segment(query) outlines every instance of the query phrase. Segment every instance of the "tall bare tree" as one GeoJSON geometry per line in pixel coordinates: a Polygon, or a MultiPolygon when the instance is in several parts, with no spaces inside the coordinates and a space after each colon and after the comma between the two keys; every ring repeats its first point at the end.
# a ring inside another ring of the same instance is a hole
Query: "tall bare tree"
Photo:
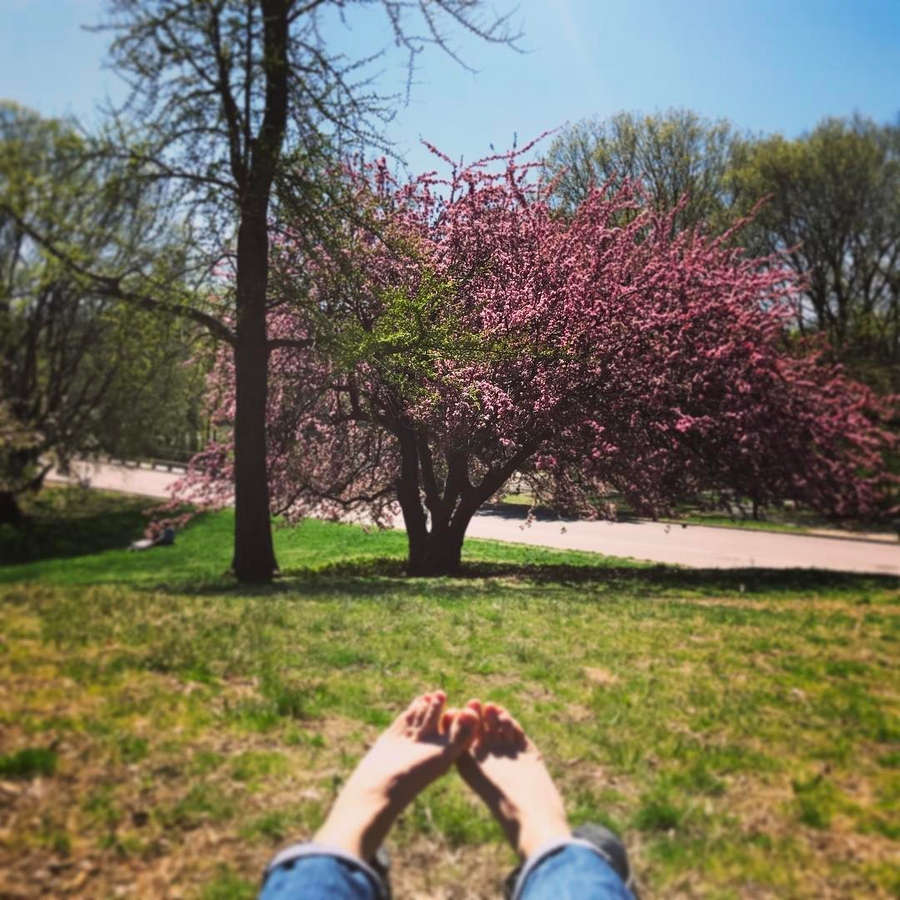
{"type": "MultiPolygon", "coordinates": [[[[122,0],[109,0],[107,20],[98,28],[111,34],[111,61],[131,89],[125,104],[115,112],[115,126],[103,152],[122,158],[137,176],[178,185],[183,220],[207,229],[206,241],[191,254],[212,269],[226,257],[235,265],[235,288],[217,307],[193,310],[215,335],[233,345],[236,374],[235,443],[235,575],[243,582],[267,582],[277,570],[271,535],[266,463],[267,358],[276,342],[268,339],[266,328],[270,202],[283,154],[305,161],[306,170],[295,173],[294,195],[311,185],[322,159],[351,145],[383,144],[382,127],[399,98],[380,93],[368,67],[383,49],[374,45],[366,58],[349,58],[328,43],[336,28],[364,7],[377,7],[385,16],[388,40],[407,53],[410,76],[418,53],[431,44],[455,56],[447,37],[457,28],[492,43],[509,44],[516,40],[506,16],[484,15],[482,0],[122,0]]],[[[144,281],[145,272],[124,271],[100,278],[105,289],[148,307],[162,306],[144,281]]],[[[306,211],[310,227],[315,227],[318,200],[311,200],[306,211]]]]}

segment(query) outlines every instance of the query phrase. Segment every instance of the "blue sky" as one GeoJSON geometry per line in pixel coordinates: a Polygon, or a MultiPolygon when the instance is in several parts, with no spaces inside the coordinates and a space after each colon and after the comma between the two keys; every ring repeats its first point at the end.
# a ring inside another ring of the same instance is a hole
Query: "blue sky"
{"type": "MultiPolygon", "coordinates": [[[[856,111],[882,122],[897,120],[900,109],[900,0],[581,0],[520,0],[511,21],[522,30],[522,53],[486,45],[452,31],[452,45],[476,72],[468,72],[437,51],[425,53],[418,68],[409,105],[400,108],[386,132],[416,170],[430,167],[429,156],[417,142],[425,137],[453,157],[471,160],[488,153],[491,142],[499,150],[509,147],[517,134],[520,144],[544,131],[591,115],[607,116],[621,110],[652,112],[681,105],[713,118],[726,117],[742,129],[793,136],[811,128],[825,115],[848,115],[856,111]]],[[[49,115],[73,114],[90,124],[97,104],[108,91],[116,91],[116,76],[102,69],[105,38],[79,28],[100,18],[102,0],[0,0],[0,95],[49,115]]],[[[346,52],[371,51],[382,35],[369,12],[351,9],[348,18],[352,30],[335,32],[346,52]]],[[[402,89],[405,79],[401,57],[389,54],[377,65],[386,88],[402,89]]],[[[494,0],[494,7],[505,12],[515,5],[494,0]]]]}

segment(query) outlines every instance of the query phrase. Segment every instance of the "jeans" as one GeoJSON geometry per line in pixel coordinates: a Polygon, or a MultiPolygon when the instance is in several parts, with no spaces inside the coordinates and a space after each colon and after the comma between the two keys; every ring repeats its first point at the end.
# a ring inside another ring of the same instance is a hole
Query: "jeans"
{"type": "MultiPolygon", "coordinates": [[[[387,888],[375,869],[355,857],[335,849],[309,844],[291,846],[278,854],[268,868],[259,900],[384,900],[389,896],[387,888]]],[[[513,893],[514,900],[633,900],[633,896],[600,853],[586,841],[572,839],[554,843],[538,850],[523,866],[513,893]]]]}

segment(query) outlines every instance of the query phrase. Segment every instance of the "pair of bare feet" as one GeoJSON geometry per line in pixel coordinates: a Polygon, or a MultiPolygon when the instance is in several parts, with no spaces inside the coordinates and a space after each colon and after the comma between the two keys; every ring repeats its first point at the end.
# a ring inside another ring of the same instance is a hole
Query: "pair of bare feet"
{"type": "Polygon", "coordinates": [[[537,749],[514,718],[501,706],[472,699],[463,709],[445,709],[446,695],[441,690],[419,695],[378,739],[345,784],[314,841],[337,848],[370,861],[399,814],[419,792],[456,764],[459,773],[498,819],[513,847],[526,859],[542,844],[571,835],[562,800],[537,749]]]}

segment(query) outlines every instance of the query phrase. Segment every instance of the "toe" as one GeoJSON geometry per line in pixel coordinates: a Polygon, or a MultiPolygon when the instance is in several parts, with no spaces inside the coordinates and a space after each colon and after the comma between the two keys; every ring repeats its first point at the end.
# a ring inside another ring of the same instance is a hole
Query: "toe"
{"type": "Polygon", "coordinates": [[[528,741],[527,737],[523,728],[517,720],[512,715],[508,715],[511,732],[511,738],[516,745],[521,748],[524,748],[528,741]]]}
{"type": "Polygon", "coordinates": [[[471,710],[467,709],[457,710],[453,717],[448,736],[448,745],[460,754],[471,745],[477,735],[479,720],[471,710]]]}
{"type": "Polygon", "coordinates": [[[455,707],[451,707],[444,710],[443,711],[440,718],[440,731],[444,734],[449,734],[453,726],[456,719],[460,714],[461,710],[455,707]]]}
{"type": "Polygon", "coordinates": [[[464,709],[473,713],[476,718],[476,729],[475,742],[479,741],[483,733],[484,728],[483,717],[483,708],[480,700],[473,698],[468,701],[464,709]]]}
{"type": "Polygon", "coordinates": [[[413,725],[418,715],[418,707],[421,697],[417,697],[412,700],[404,711],[395,721],[394,725],[400,727],[401,730],[407,726],[413,725]]]}
{"type": "Polygon", "coordinates": [[[517,744],[516,734],[511,720],[507,717],[502,717],[499,722],[498,729],[504,744],[513,745],[517,744]]]}
{"type": "Polygon", "coordinates": [[[499,725],[499,719],[501,708],[491,702],[484,706],[482,719],[486,734],[494,734],[498,731],[499,725]]]}
{"type": "Polygon", "coordinates": [[[427,696],[431,697],[426,706],[424,714],[420,726],[423,732],[429,734],[436,734],[439,730],[439,725],[446,697],[443,692],[436,692],[427,696]]]}
{"type": "Polygon", "coordinates": [[[429,708],[430,702],[430,694],[425,694],[416,698],[413,702],[412,706],[413,714],[409,723],[412,727],[417,728],[421,727],[429,708]]]}

